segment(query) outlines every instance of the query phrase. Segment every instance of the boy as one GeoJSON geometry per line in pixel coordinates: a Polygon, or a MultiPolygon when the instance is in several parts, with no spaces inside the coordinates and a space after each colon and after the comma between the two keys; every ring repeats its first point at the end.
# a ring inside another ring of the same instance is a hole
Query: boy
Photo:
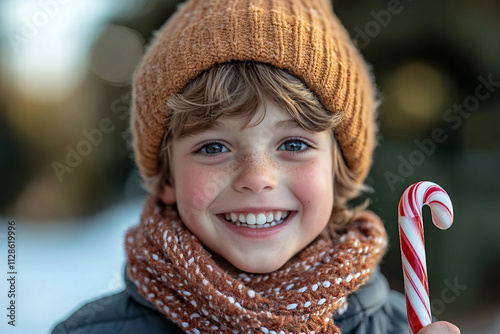
{"type": "MultiPolygon", "coordinates": [[[[391,292],[377,265],[386,248],[387,238],[380,218],[360,207],[351,209],[347,203],[364,189],[363,182],[369,170],[375,139],[375,93],[368,69],[326,0],[259,1],[255,0],[189,0],[156,35],[135,76],[132,124],[136,160],[151,196],[146,201],[140,224],[127,232],[125,243],[127,252],[126,291],[87,305],[55,329],[54,333],[400,333],[408,331],[403,297],[391,292]]],[[[455,333],[459,330],[447,323],[434,323],[420,333],[455,333]]]]}

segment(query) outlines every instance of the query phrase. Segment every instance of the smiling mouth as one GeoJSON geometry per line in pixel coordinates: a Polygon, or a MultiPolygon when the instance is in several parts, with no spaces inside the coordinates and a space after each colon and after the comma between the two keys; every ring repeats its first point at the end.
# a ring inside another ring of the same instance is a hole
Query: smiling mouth
{"type": "Polygon", "coordinates": [[[259,228],[267,228],[272,227],[278,225],[282,223],[287,219],[290,214],[290,211],[274,211],[270,212],[253,214],[255,213],[246,213],[248,214],[234,212],[222,214],[226,221],[235,225],[245,227],[258,229],[259,228]]]}

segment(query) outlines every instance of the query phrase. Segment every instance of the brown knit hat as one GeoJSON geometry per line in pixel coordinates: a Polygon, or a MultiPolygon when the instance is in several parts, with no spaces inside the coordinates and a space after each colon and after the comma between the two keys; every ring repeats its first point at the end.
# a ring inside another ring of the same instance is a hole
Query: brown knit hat
{"type": "Polygon", "coordinates": [[[334,13],[329,0],[189,0],[176,12],[156,34],[135,75],[133,87],[133,108],[131,122],[136,160],[143,178],[155,177],[159,172],[159,148],[171,112],[165,103],[169,97],[179,92],[191,81],[201,73],[217,64],[234,60],[241,61],[250,60],[269,64],[286,70],[300,79],[316,94],[327,111],[344,115],[342,121],[335,129],[335,135],[348,167],[354,174],[357,181],[362,182],[368,173],[371,163],[371,157],[375,143],[375,94],[367,66],[334,13]]]}

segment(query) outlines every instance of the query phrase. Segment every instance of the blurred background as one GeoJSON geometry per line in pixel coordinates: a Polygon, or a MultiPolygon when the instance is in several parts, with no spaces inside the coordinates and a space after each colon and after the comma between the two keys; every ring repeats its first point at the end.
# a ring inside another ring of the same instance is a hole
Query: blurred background
{"type": "MultiPolygon", "coordinates": [[[[73,312],[82,302],[117,291],[123,287],[122,276],[124,260],[122,241],[125,229],[137,222],[144,195],[129,145],[130,136],[128,131],[131,76],[151,36],[177,7],[177,1],[159,0],[37,0],[3,0],[0,4],[0,185],[1,252],[6,255],[6,233],[8,220],[16,219],[18,260],[18,324],[15,329],[1,322],[2,333],[46,333],[60,320],[73,312]]],[[[403,284],[397,227],[397,205],[404,188],[417,181],[426,180],[438,183],[449,193],[455,207],[455,222],[450,230],[443,232],[432,226],[428,209],[424,210],[426,245],[432,308],[437,317],[454,322],[466,333],[500,333],[500,245],[499,239],[500,168],[500,3],[495,0],[378,1],[338,0],[334,6],[337,14],[373,69],[382,102],[379,112],[380,141],[368,182],[374,189],[371,208],[383,218],[392,243],[381,267],[394,288],[402,292],[403,284]]],[[[2,305],[7,303],[2,284],[2,305]]]]}

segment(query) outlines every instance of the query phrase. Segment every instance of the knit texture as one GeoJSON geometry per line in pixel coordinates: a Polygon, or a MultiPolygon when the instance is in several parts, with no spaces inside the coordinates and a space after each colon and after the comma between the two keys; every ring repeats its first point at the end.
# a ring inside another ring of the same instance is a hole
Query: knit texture
{"type": "Polygon", "coordinates": [[[195,333],[340,333],[332,319],[347,309],[346,297],[367,281],[374,267],[385,251],[387,239],[383,225],[377,216],[369,212],[362,212],[351,227],[334,243],[327,233],[323,233],[281,268],[268,274],[229,274],[219,267],[197,237],[184,226],[176,211],[162,203],[154,197],[149,197],[146,201],[139,225],[130,229],[126,236],[126,249],[128,260],[127,274],[137,287],[139,292],[159,310],[186,332],[195,333]]]}
{"type": "Polygon", "coordinates": [[[369,170],[375,141],[375,95],[368,69],[334,12],[328,0],[189,0],[176,12],[156,34],[135,74],[133,89],[133,109],[131,123],[136,161],[143,177],[151,177],[159,174],[159,148],[171,112],[166,105],[167,98],[177,93],[201,73],[217,64],[232,61],[255,61],[273,65],[286,70],[300,79],[315,93],[328,112],[342,114],[344,120],[335,128],[335,135],[347,164],[359,183],[364,180],[369,170]]]}

